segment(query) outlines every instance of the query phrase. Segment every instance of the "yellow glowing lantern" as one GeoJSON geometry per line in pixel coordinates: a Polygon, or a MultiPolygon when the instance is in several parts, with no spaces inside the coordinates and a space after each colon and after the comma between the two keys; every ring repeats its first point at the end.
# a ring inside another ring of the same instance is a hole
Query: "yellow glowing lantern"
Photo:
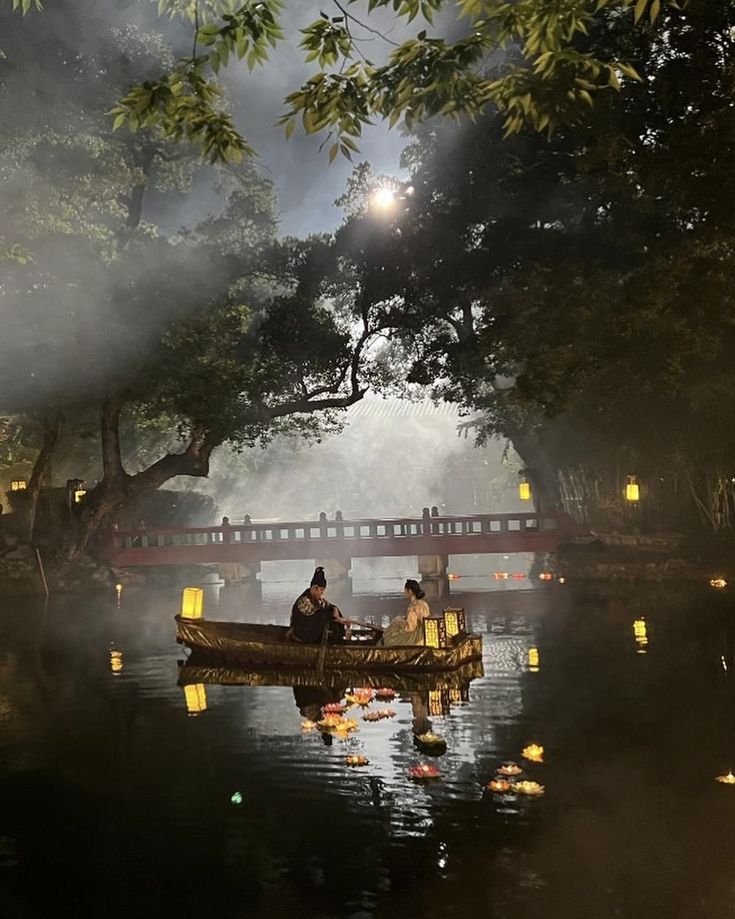
{"type": "Polygon", "coordinates": [[[11,491],[22,491],[27,489],[27,481],[22,479],[20,480],[15,480],[11,481],[11,491]]]}
{"type": "Polygon", "coordinates": [[[719,783],[732,785],[735,784],[735,777],[731,769],[726,775],[717,776],[715,780],[719,783]]]}
{"type": "Polygon", "coordinates": [[[648,642],[649,640],[647,634],[647,625],[644,618],[641,618],[634,621],[633,626],[633,631],[638,653],[642,654],[646,653],[648,642]]]}
{"type": "Polygon", "coordinates": [[[530,762],[539,763],[543,763],[544,751],[544,747],[541,745],[533,743],[525,747],[522,752],[522,756],[530,762]]]}
{"type": "Polygon", "coordinates": [[[635,503],[639,501],[640,495],[640,489],[635,476],[628,476],[628,478],[625,490],[625,497],[628,502],[635,503]]]}
{"type": "Polygon", "coordinates": [[[531,499],[531,488],[530,483],[526,480],[524,480],[519,483],[519,496],[520,500],[527,501],[531,499]]]}
{"type": "Polygon", "coordinates": [[[184,687],[185,699],[187,710],[190,715],[197,715],[203,712],[207,709],[207,702],[205,688],[204,684],[189,684],[184,687]]]}
{"type": "Polygon", "coordinates": [[[123,669],[124,665],[123,658],[123,654],[120,650],[110,649],[110,668],[113,675],[119,675],[123,669]]]}
{"type": "Polygon", "coordinates": [[[545,787],[536,782],[525,780],[512,784],[512,791],[520,794],[532,796],[542,796],[545,792],[545,787]]]}
{"type": "Polygon", "coordinates": [[[79,488],[74,491],[74,503],[79,504],[87,493],[86,489],[79,488]]]}
{"type": "Polygon", "coordinates": [[[727,586],[727,582],[725,578],[719,577],[713,578],[709,581],[710,586],[716,589],[723,589],[727,586]]]}
{"type": "Polygon", "coordinates": [[[540,669],[540,658],[539,649],[535,647],[528,648],[528,664],[530,672],[538,672],[540,669]]]}
{"type": "Polygon", "coordinates": [[[196,619],[203,617],[203,588],[197,588],[187,587],[182,591],[181,617],[189,619],[196,619]]]}
{"type": "Polygon", "coordinates": [[[437,617],[431,617],[423,619],[424,633],[424,644],[429,647],[439,648],[443,648],[447,646],[447,631],[443,615],[441,618],[437,617]]]}

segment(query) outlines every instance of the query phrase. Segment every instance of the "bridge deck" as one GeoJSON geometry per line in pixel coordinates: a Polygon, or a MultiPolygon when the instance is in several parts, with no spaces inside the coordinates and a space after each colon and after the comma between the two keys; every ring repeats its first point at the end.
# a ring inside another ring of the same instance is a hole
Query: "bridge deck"
{"type": "Polygon", "coordinates": [[[236,562],[246,566],[270,560],[321,559],[341,559],[381,557],[552,551],[566,534],[575,531],[574,523],[562,513],[544,514],[508,514],[328,521],[273,522],[190,528],[119,530],[110,533],[107,555],[110,562],[121,567],[236,562]]]}

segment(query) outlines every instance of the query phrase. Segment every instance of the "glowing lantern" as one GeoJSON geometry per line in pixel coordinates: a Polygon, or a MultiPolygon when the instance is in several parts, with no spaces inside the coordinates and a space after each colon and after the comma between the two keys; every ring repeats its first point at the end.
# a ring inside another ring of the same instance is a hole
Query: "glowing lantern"
{"type": "Polygon", "coordinates": [[[440,772],[434,765],[425,764],[420,766],[414,767],[410,770],[409,775],[411,779],[420,781],[434,779],[440,777],[440,772]]]}
{"type": "Polygon", "coordinates": [[[634,637],[637,647],[637,653],[644,654],[646,653],[648,643],[647,626],[645,619],[641,618],[634,621],[633,628],[634,637]]]}
{"type": "Polygon", "coordinates": [[[232,794],[231,799],[231,804],[239,805],[243,803],[243,796],[241,792],[237,791],[232,794]]]}
{"type": "Polygon", "coordinates": [[[375,698],[381,700],[390,700],[396,697],[396,691],[391,688],[383,687],[385,688],[379,688],[375,690],[375,698]]]}
{"type": "Polygon", "coordinates": [[[523,757],[531,762],[538,763],[543,763],[544,747],[538,744],[531,744],[523,749],[522,754],[523,757]]]}
{"type": "Polygon", "coordinates": [[[12,480],[11,483],[11,491],[22,491],[27,489],[27,480],[12,480]]]}
{"type": "Polygon", "coordinates": [[[511,777],[519,775],[522,773],[521,767],[514,763],[506,763],[497,768],[496,772],[501,775],[511,777]]]}
{"type": "Polygon", "coordinates": [[[455,581],[459,580],[461,576],[459,574],[449,573],[446,578],[450,581],[455,581]]]}
{"type": "Polygon", "coordinates": [[[520,500],[527,501],[531,499],[531,487],[529,482],[525,479],[519,483],[519,496],[520,500]]]}
{"type": "Polygon", "coordinates": [[[79,504],[87,493],[86,489],[79,488],[74,491],[74,503],[79,504]]]}
{"type": "Polygon", "coordinates": [[[438,755],[446,751],[447,745],[446,740],[439,735],[430,732],[419,735],[415,735],[414,739],[418,746],[425,748],[427,752],[433,753],[438,755]]]}
{"type": "Polygon", "coordinates": [[[549,581],[553,580],[554,575],[552,573],[548,572],[541,572],[539,575],[539,579],[545,581],[549,581]]]}
{"type": "Polygon", "coordinates": [[[443,648],[447,646],[447,633],[445,623],[443,618],[433,617],[423,619],[424,633],[424,644],[429,647],[439,648],[443,648]]]}
{"type": "Polygon", "coordinates": [[[189,587],[183,589],[182,596],[181,612],[180,614],[183,618],[194,619],[201,618],[203,614],[203,589],[189,587]]]}
{"type": "Polygon", "coordinates": [[[460,608],[448,608],[443,611],[443,618],[447,639],[451,638],[456,635],[465,632],[466,628],[466,623],[464,609],[460,608]]]}
{"type": "Polygon", "coordinates": [[[301,722],[301,731],[304,733],[309,733],[313,731],[317,728],[317,724],[313,721],[308,719],[301,722]]]}
{"type": "Polygon", "coordinates": [[[499,794],[504,794],[511,791],[511,783],[507,780],[495,778],[489,782],[486,787],[493,792],[499,794]]]}
{"type": "Polygon", "coordinates": [[[493,575],[495,580],[507,580],[509,577],[509,573],[501,571],[496,571],[493,575]]]}
{"type": "Polygon", "coordinates": [[[528,664],[530,672],[538,672],[540,669],[540,658],[539,649],[535,647],[528,648],[528,664]]]}
{"type": "Polygon", "coordinates": [[[628,502],[635,503],[639,501],[640,495],[640,489],[635,476],[628,476],[628,478],[625,490],[625,497],[628,502]]]}
{"type": "Polygon", "coordinates": [[[109,653],[110,657],[110,668],[113,675],[119,675],[123,669],[124,665],[123,660],[123,653],[120,651],[112,648],[109,653]]]}
{"type": "Polygon", "coordinates": [[[709,583],[711,587],[718,589],[724,589],[727,585],[727,581],[721,577],[710,579],[709,583]]]}
{"type": "Polygon", "coordinates": [[[207,707],[206,693],[204,684],[189,684],[184,687],[185,699],[187,710],[190,715],[194,716],[206,711],[207,707]]]}
{"type": "Polygon", "coordinates": [[[735,776],[731,770],[725,775],[721,775],[716,777],[716,781],[719,783],[733,785],[731,784],[735,784],[735,776]]]}
{"type": "Polygon", "coordinates": [[[545,787],[533,781],[522,781],[513,784],[511,789],[515,792],[526,795],[533,796],[542,796],[545,792],[545,787]]]}
{"type": "Polygon", "coordinates": [[[346,705],[339,703],[327,703],[322,708],[323,713],[330,713],[343,714],[346,709],[346,705]]]}
{"type": "Polygon", "coordinates": [[[521,572],[514,572],[511,576],[513,580],[520,580],[525,579],[525,574],[521,572]]]}

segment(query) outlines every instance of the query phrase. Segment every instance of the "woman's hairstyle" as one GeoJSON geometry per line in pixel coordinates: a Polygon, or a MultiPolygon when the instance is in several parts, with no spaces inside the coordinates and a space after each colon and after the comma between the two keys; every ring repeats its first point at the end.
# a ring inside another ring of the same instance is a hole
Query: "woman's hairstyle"
{"type": "Polygon", "coordinates": [[[420,585],[415,579],[410,579],[405,582],[404,589],[411,591],[417,599],[423,599],[426,593],[421,589],[420,585]]]}

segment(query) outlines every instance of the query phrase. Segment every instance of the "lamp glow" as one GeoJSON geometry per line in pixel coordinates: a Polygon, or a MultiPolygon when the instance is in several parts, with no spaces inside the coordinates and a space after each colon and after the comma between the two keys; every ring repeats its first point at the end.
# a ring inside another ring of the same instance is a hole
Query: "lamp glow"
{"type": "Polygon", "coordinates": [[[524,480],[519,483],[519,496],[520,500],[527,501],[531,499],[531,488],[530,483],[526,480],[524,480]]]}
{"type": "Polygon", "coordinates": [[[639,501],[640,495],[640,488],[636,480],[636,477],[631,475],[628,479],[625,490],[625,497],[628,502],[635,503],[639,501]]]}

